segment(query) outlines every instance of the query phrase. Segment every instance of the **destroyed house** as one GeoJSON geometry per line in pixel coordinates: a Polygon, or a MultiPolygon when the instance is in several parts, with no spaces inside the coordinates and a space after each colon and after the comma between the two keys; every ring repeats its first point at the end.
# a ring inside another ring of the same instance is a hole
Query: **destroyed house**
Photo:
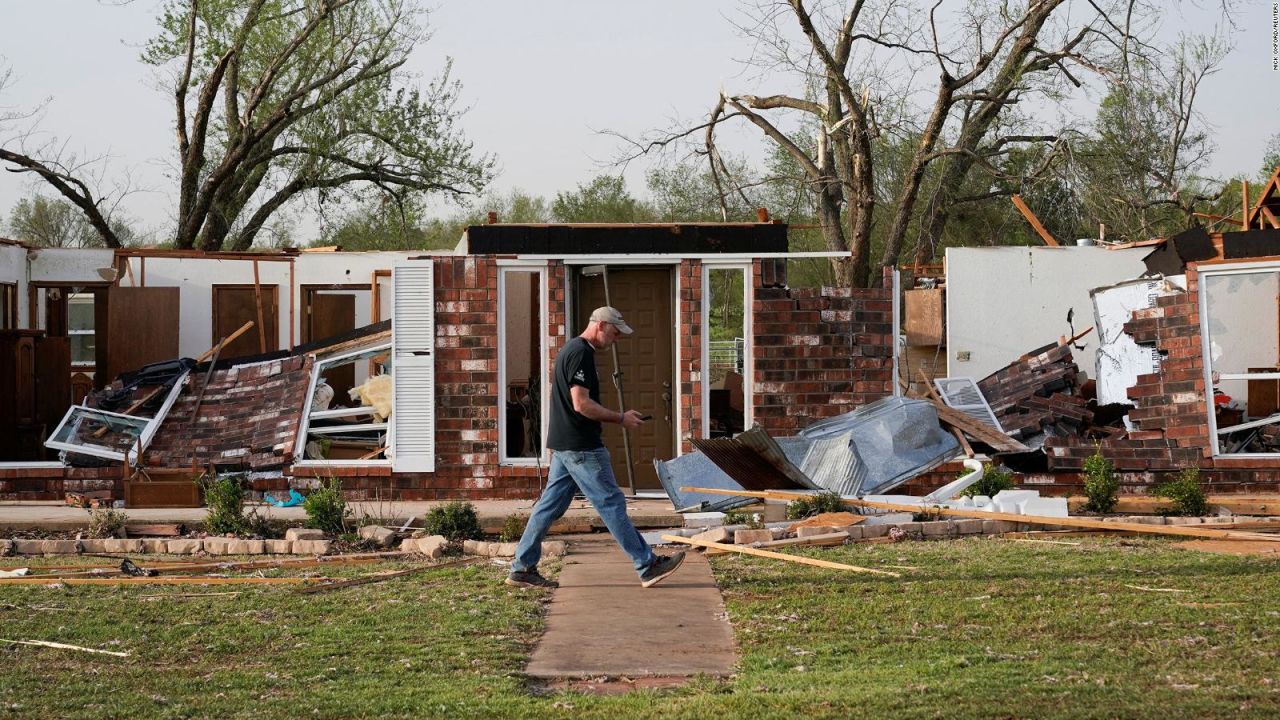
{"type": "MultiPolygon", "coordinates": [[[[788,288],[787,263],[802,254],[822,259],[834,253],[788,253],[785,224],[473,225],[451,254],[326,252],[210,253],[139,250],[54,251],[22,248],[14,283],[14,311],[30,340],[68,346],[69,361],[40,371],[68,388],[43,393],[44,415],[4,420],[51,444],[0,458],[0,499],[57,499],[67,492],[96,491],[177,503],[192,477],[211,466],[222,472],[247,472],[257,492],[305,488],[336,475],[351,498],[415,499],[532,497],[538,493],[549,457],[542,444],[549,373],[558,349],[583,328],[590,310],[607,302],[620,309],[636,333],[618,344],[617,366],[627,406],[654,416],[624,447],[619,427],[605,426],[619,482],[640,492],[661,490],[653,462],[691,451],[693,439],[729,436],[755,424],[782,436],[894,393],[895,307],[892,273],[883,289],[788,288]],[[178,357],[198,359],[163,393],[127,374],[178,357]],[[117,447],[87,454],[119,430],[132,442],[149,432],[147,445],[137,458],[117,447]],[[111,397],[116,411],[98,406],[111,397]]],[[[597,354],[605,405],[618,406],[613,356],[597,354]]]]}

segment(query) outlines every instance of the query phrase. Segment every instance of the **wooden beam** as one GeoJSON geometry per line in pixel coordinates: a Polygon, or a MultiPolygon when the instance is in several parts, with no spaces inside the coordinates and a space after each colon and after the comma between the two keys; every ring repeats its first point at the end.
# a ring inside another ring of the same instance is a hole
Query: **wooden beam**
{"type": "Polygon", "coordinates": [[[1262,215],[1274,229],[1280,229],[1280,220],[1272,212],[1269,207],[1264,205],[1259,209],[1262,215]]]}
{"type": "Polygon", "coordinates": [[[1048,247],[1059,247],[1060,243],[1052,236],[1022,199],[1019,194],[1013,194],[1011,197],[1015,206],[1042,239],[1048,247]]]}
{"type": "Polygon", "coordinates": [[[429,570],[466,565],[478,562],[480,558],[467,558],[459,560],[436,564],[425,565],[400,571],[373,574],[353,579],[331,582],[295,590],[295,593],[306,594],[312,594],[342,588],[371,584],[419,573],[429,570]]]}
{"type": "Polygon", "coordinates": [[[324,578],[280,577],[238,577],[182,576],[128,577],[103,578],[48,576],[29,577],[15,578],[0,578],[0,585],[49,585],[54,584],[77,585],[207,585],[264,584],[300,584],[325,580],[324,578]]]}
{"type": "MultiPolygon", "coordinates": [[[[1208,505],[1212,507],[1222,507],[1236,514],[1255,515],[1280,515],[1280,494],[1245,495],[1223,494],[1209,494],[1206,499],[1208,505]]],[[[1160,507],[1169,507],[1172,501],[1164,497],[1145,495],[1119,495],[1114,511],[1120,513],[1155,514],[1160,507]]],[[[1082,510],[1089,500],[1084,496],[1072,496],[1068,498],[1069,506],[1072,510],[1082,510]]]]}
{"type": "Polygon", "coordinates": [[[1202,218],[1217,222],[1225,222],[1233,224],[1237,226],[1243,226],[1243,221],[1239,219],[1232,217],[1200,212],[1194,212],[1193,216],[1202,218]]]}
{"type": "MultiPolygon", "coordinates": [[[[250,321],[244,324],[235,332],[204,353],[196,359],[197,363],[203,362],[220,353],[221,349],[252,327],[254,323],[250,321]]],[[[156,387],[125,409],[122,414],[131,415],[161,392],[162,387],[156,387]]],[[[106,434],[109,428],[104,426],[93,434],[93,438],[99,438],[106,434]]]]}
{"type": "Polygon", "coordinates": [[[899,573],[888,571],[843,564],[800,556],[795,556],[747,547],[713,542],[695,540],[674,535],[665,534],[661,536],[663,541],[687,544],[698,547],[713,548],[735,553],[745,554],[825,568],[865,573],[884,575],[892,577],[902,577],[899,573]]]}
{"type": "Polygon", "coordinates": [[[1027,452],[1031,449],[1009,436],[973,418],[938,401],[933,401],[940,420],[949,426],[962,430],[973,438],[989,445],[997,451],[1010,452],[1027,452]]]}
{"type": "Polygon", "coordinates": [[[18,640],[0,639],[0,642],[53,648],[60,649],[66,649],[84,652],[109,655],[119,657],[129,657],[131,653],[103,650],[55,642],[32,640],[18,640]]]}
{"type": "Polygon", "coordinates": [[[259,343],[260,353],[265,354],[267,350],[266,329],[264,321],[264,315],[261,284],[260,280],[258,260],[255,258],[252,262],[254,281],[254,294],[258,327],[259,343]]]}
{"type": "MultiPolygon", "coordinates": [[[[1142,523],[1110,522],[1074,517],[1061,518],[997,512],[880,502],[842,498],[842,503],[848,506],[916,513],[924,511],[940,516],[1000,520],[1037,525],[1043,525],[1117,531],[1130,531],[1138,534],[1169,535],[1216,539],[1257,540],[1280,542],[1280,535],[1212,529],[1198,529],[1194,526],[1147,525],[1142,523]]],[[[811,497],[807,494],[783,491],[766,491],[726,490],[691,487],[684,487],[682,491],[745,497],[753,497],[787,501],[811,497]]]]}

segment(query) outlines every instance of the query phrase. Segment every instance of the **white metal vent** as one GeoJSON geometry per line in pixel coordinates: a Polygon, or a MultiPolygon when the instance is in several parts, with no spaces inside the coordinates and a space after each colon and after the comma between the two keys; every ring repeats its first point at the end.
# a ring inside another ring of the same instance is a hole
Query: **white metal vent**
{"type": "Polygon", "coordinates": [[[947,405],[999,431],[1004,432],[985,398],[972,377],[956,377],[952,378],[936,378],[933,383],[947,405]]]}
{"type": "Polygon", "coordinates": [[[394,454],[392,468],[394,472],[435,472],[434,346],[435,342],[433,264],[430,260],[412,264],[398,265],[393,268],[392,360],[393,392],[392,433],[394,454]]]}

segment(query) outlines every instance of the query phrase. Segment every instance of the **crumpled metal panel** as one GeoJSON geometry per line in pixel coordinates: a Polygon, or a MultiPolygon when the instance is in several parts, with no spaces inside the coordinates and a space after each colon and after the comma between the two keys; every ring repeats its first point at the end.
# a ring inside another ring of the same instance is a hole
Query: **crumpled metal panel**
{"type": "Polygon", "coordinates": [[[745,489],[754,490],[787,489],[819,489],[802,470],[790,461],[780,446],[758,425],[732,438],[706,439],[694,439],[691,443],[745,489]]]}
{"type": "MultiPolygon", "coordinates": [[[[741,490],[745,488],[733,479],[704,453],[694,452],[666,461],[655,460],[654,464],[661,484],[677,510],[693,507],[706,512],[722,511],[758,502],[753,498],[739,498],[701,493],[684,492],[679,488],[688,486],[727,490],[741,490]]],[[[811,442],[802,438],[781,438],[774,441],[786,459],[794,466],[802,461],[811,442]]],[[[768,490],[782,487],[795,488],[792,483],[768,485],[768,490]]]]}
{"type": "MultiPolygon", "coordinates": [[[[861,469],[856,490],[842,494],[882,493],[928,471],[956,455],[960,448],[954,437],[940,426],[934,406],[927,401],[895,397],[887,397],[848,413],[816,423],[801,432],[800,436],[812,440],[847,437],[850,453],[856,455],[861,469]]],[[[830,448],[831,452],[838,453],[838,448],[830,448]]]]}
{"type": "Polygon", "coordinates": [[[748,504],[750,500],[679,491],[684,486],[733,490],[790,489],[799,488],[828,491],[847,496],[885,492],[933,468],[958,454],[960,447],[952,435],[941,428],[933,404],[926,401],[890,397],[808,427],[797,437],[774,439],[758,426],[731,439],[695,440],[694,444],[700,451],[666,462],[654,461],[660,480],[677,509],[700,505],[706,511],[721,510],[748,504]]]}

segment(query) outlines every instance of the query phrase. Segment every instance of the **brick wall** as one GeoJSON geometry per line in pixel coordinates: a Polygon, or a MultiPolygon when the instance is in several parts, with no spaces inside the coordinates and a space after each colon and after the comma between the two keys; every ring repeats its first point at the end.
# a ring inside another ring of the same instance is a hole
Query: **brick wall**
{"type": "Polygon", "coordinates": [[[754,420],[773,435],[792,435],[819,419],[840,415],[893,393],[892,279],[887,270],[885,287],[868,289],[767,287],[762,276],[778,272],[772,262],[755,261],[753,271],[754,302],[753,306],[754,420]]]}
{"type": "Polygon", "coordinates": [[[677,370],[681,427],[677,430],[683,453],[693,452],[691,438],[702,437],[702,387],[703,377],[701,364],[702,318],[702,263],[698,260],[686,260],[681,263],[678,272],[678,317],[681,366],[677,370]]]}
{"type": "Polygon", "coordinates": [[[218,370],[211,375],[202,396],[197,390],[203,385],[202,373],[191,373],[186,388],[175,402],[145,453],[145,465],[172,468],[217,466],[228,471],[279,469],[292,460],[295,450],[293,443],[300,423],[313,366],[310,355],[218,370]],[[191,420],[199,401],[199,416],[191,420]]]}
{"type": "MultiPolygon", "coordinates": [[[[1197,276],[1194,269],[1188,268],[1188,291],[1156,298],[1156,307],[1136,311],[1124,330],[1138,343],[1156,348],[1163,358],[1158,373],[1141,375],[1127,393],[1135,406],[1128,415],[1139,429],[1124,436],[1102,440],[1096,447],[1121,472],[1150,471],[1163,473],[1204,464],[1211,451],[1205,400],[1198,306],[1197,276]]],[[[1085,460],[1095,452],[1095,445],[1084,438],[1067,436],[1047,439],[1045,445],[1050,470],[1080,470],[1085,460]]]]}

